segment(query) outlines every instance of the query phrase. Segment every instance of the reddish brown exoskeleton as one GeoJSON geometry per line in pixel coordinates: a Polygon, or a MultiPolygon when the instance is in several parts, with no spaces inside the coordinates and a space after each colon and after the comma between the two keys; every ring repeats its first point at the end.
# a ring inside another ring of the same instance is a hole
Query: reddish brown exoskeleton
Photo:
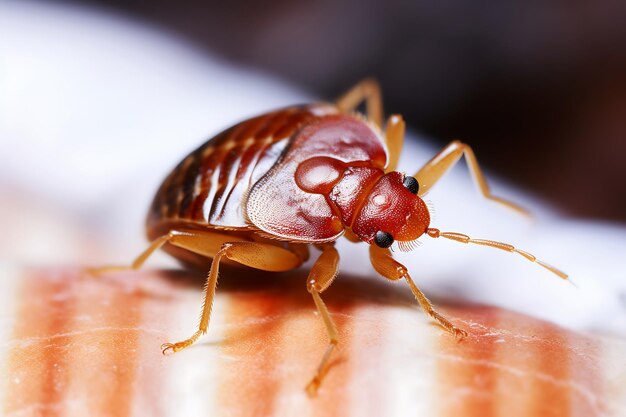
{"type": "Polygon", "coordinates": [[[523,212],[516,204],[492,196],[471,148],[458,141],[453,141],[412,177],[395,171],[402,145],[405,126],[400,115],[390,116],[382,133],[382,105],[378,83],[366,79],[333,103],[320,103],[282,109],[244,121],[217,135],[186,157],[167,177],[156,194],[147,219],[147,234],[152,243],[129,267],[138,269],[154,251],[161,248],[183,261],[204,265],[207,257],[213,259],[207,278],[204,305],[198,330],[187,340],[162,345],[163,352],[178,351],[190,346],[207,332],[220,262],[224,258],[239,264],[267,271],[287,271],[299,266],[309,258],[309,246],[313,245],[322,251],[310,272],[306,285],[327,329],[329,345],[307,389],[312,394],[319,388],[330,355],[338,340],[336,327],[320,295],[336,277],[339,257],[333,243],[342,236],[352,241],[370,243],[370,260],[375,270],[389,280],[406,280],[418,303],[436,322],[453,335],[462,338],[467,334],[436,311],[411,278],[406,268],[393,258],[389,249],[395,240],[406,251],[422,234],[492,247],[518,253],[567,280],[567,275],[508,244],[487,240],[474,239],[459,233],[443,232],[431,227],[429,210],[421,198],[463,155],[484,197],[523,212]],[[355,113],[355,109],[365,100],[367,116],[355,113]]]}

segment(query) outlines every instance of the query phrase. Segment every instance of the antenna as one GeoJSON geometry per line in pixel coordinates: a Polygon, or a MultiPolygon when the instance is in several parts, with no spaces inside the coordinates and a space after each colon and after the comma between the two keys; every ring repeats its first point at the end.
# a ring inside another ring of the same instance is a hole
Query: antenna
{"type": "Polygon", "coordinates": [[[473,244],[491,247],[509,252],[517,253],[532,262],[536,263],[546,269],[563,279],[575,285],[568,279],[568,275],[556,268],[538,259],[533,255],[525,251],[516,248],[509,244],[491,240],[477,239],[473,239],[466,235],[454,232],[442,232],[438,229],[434,228],[428,228],[425,233],[432,238],[438,238],[440,237],[467,244],[473,244]]]}

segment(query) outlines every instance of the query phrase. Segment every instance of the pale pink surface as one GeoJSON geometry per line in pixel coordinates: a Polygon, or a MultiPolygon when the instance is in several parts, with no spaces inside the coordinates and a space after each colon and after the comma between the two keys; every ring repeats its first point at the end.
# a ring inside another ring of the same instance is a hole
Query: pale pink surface
{"type": "Polygon", "coordinates": [[[15,282],[12,291],[1,293],[2,302],[11,306],[0,319],[10,327],[0,352],[4,369],[3,410],[8,416],[65,415],[115,416],[226,415],[392,416],[422,413],[441,416],[617,416],[624,415],[626,366],[624,342],[575,334],[538,320],[497,309],[477,306],[450,306],[443,310],[471,335],[459,344],[419,312],[407,288],[401,285],[342,275],[325,297],[341,333],[339,348],[317,398],[310,400],[303,389],[326,345],[324,328],[304,287],[305,271],[278,275],[229,268],[223,275],[209,334],[192,348],[168,357],[160,354],[160,343],[187,336],[194,330],[199,309],[202,274],[152,271],[112,274],[97,279],[71,269],[41,270],[7,270],[4,277],[15,282]]]}

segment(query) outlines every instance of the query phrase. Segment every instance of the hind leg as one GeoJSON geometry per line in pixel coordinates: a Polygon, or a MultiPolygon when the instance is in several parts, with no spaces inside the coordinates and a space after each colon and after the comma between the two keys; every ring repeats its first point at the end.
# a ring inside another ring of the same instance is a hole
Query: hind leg
{"type": "Polygon", "coordinates": [[[108,272],[131,270],[139,269],[151,255],[167,243],[187,249],[186,245],[190,245],[190,242],[194,242],[194,249],[188,249],[194,252],[209,257],[213,257],[219,250],[224,243],[236,241],[245,241],[245,239],[239,239],[231,235],[213,232],[181,229],[182,230],[174,230],[153,240],[147,249],[143,252],[129,265],[121,265],[107,266],[95,268],[89,268],[88,271],[96,275],[108,272]]]}

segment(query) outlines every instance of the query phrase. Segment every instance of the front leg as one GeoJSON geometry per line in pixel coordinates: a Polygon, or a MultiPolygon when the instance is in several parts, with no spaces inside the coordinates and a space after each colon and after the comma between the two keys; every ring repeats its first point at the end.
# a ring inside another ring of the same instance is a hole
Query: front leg
{"type": "Polygon", "coordinates": [[[375,270],[384,277],[391,280],[398,280],[404,278],[407,282],[415,298],[423,310],[441,326],[456,337],[461,339],[467,336],[467,332],[455,326],[446,318],[435,310],[432,304],[420,289],[416,285],[410,276],[406,267],[392,258],[390,249],[384,249],[374,245],[370,245],[370,260],[375,270]]]}
{"type": "Polygon", "coordinates": [[[469,170],[483,196],[488,199],[510,208],[522,214],[527,215],[529,214],[527,210],[514,203],[496,196],[492,195],[488,184],[484,176],[473,151],[470,146],[459,141],[455,140],[448,145],[421,168],[414,176],[417,180],[419,184],[419,195],[423,197],[441,178],[448,171],[464,156],[466,160],[469,170]]]}

